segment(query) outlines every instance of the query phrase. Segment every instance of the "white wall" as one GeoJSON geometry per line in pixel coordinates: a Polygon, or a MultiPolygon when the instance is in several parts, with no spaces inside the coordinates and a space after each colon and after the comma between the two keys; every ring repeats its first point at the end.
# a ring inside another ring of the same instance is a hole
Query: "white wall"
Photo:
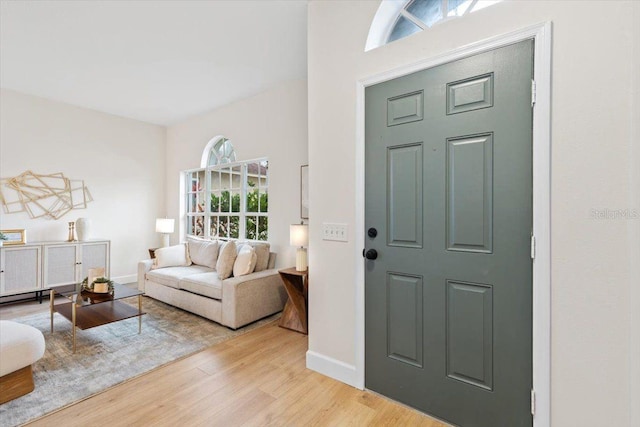
{"type": "Polygon", "coordinates": [[[353,227],[356,221],[355,190],[356,80],[442,54],[460,46],[547,21],[553,21],[552,118],[552,425],[561,427],[610,425],[623,426],[639,425],[638,414],[638,337],[640,333],[637,271],[640,220],[598,220],[591,218],[592,209],[640,209],[638,195],[640,191],[638,155],[638,45],[640,41],[638,13],[640,2],[625,1],[505,2],[365,53],[364,48],[370,24],[380,2],[371,1],[314,1],[309,4],[308,60],[309,114],[310,214],[313,219],[310,230],[310,352],[330,363],[322,370],[336,374],[353,368],[356,363],[355,344],[357,337],[355,314],[357,252],[363,243],[354,241],[352,231],[348,243],[321,241],[321,222],[344,222],[353,227]]]}
{"type": "MultiPolygon", "coordinates": [[[[307,163],[307,80],[298,80],[285,83],[252,97],[236,102],[169,127],[167,131],[167,167],[166,171],[167,205],[170,217],[179,218],[180,187],[179,180],[181,171],[199,167],[203,151],[209,140],[220,134],[230,139],[236,152],[236,159],[240,161],[263,157],[269,157],[269,241],[274,252],[278,253],[277,266],[290,266],[295,264],[295,248],[289,247],[289,225],[300,221],[299,193],[300,189],[300,166],[307,163]]],[[[180,238],[177,232],[171,237],[174,244],[180,238]]]]}
{"type": "Polygon", "coordinates": [[[66,240],[68,235],[68,222],[83,216],[92,220],[92,237],[111,239],[111,276],[123,280],[135,280],[137,261],[148,257],[147,249],[158,245],[161,241],[155,230],[155,218],[164,215],[165,128],[3,89],[0,93],[0,176],[4,178],[16,176],[28,170],[43,174],[62,172],[67,178],[84,180],[94,200],[84,209],[72,210],[60,219],[30,219],[27,213],[0,214],[0,229],[22,228],[27,230],[28,241],[66,240]]]}

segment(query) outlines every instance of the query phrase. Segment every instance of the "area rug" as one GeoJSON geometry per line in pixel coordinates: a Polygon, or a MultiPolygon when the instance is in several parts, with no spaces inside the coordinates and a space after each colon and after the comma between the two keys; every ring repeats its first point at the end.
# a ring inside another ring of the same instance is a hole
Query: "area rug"
{"type": "MultiPolygon", "coordinates": [[[[11,320],[30,325],[43,332],[46,344],[45,356],[33,365],[35,388],[33,392],[0,406],[0,426],[5,427],[19,425],[103,391],[115,385],[213,345],[234,337],[271,322],[277,318],[279,313],[234,331],[216,323],[144,296],[143,301],[143,312],[142,333],[138,335],[138,319],[134,318],[86,330],[77,330],[76,340],[77,346],[76,353],[72,354],[72,336],[71,323],[59,314],[54,314],[54,332],[50,333],[50,316],[48,311],[11,320]]],[[[137,298],[124,300],[131,304],[137,304],[137,298]]]]}

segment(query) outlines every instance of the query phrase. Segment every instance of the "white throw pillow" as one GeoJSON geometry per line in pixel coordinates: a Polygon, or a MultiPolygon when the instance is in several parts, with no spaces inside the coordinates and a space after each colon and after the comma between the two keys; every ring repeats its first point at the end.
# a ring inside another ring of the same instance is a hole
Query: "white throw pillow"
{"type": "Polygon", "coordinates": [[[190,238],[187,241],[189,253],[192,263],[199,265],[206,266],[215,270],[217,261],[219,249],[219,245],[218,241],[203,240],[190,238]]]}
{"type": "Polygon", "coordinates": [[[233,269],[233,273],[234,277],[238,277],[249,274],[253,272],[257,261],[257,256],[254,248],[246,244],[242,245],[234,263],[233,269]]]}
{"type": "Polygon", "coordinates": [[[237,256],[237,252],[236,247],[234,241],[229,241],[223,244],[219,252],[218,259],[216,265],[216,270],[220,279],[223,280],[230,277],[233,271],[234,263],[237,256]]]}
{"type": "Polygon", "coordinates": [[[257,272],[265,270],[268,268],[270,253],[270,243],[266,242],[248,241],[250,242],[237,242],[238,248],[238,252],[244,245],[248,245],[254,248],[257,258],[256,265],[254,271],[257,272]]]}
{"type": "Polygon", "coordinates": [[[183,243],[178,245],[160,248],[155,251],[155,260],[154,267],[159,268],[179,266],[188,266],[192,264],[188,254],[187,245],[183,243]]]}

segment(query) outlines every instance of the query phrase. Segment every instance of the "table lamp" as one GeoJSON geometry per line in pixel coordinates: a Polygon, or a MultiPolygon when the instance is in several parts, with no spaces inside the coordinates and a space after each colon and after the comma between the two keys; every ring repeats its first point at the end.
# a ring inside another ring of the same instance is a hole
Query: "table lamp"
{"type": "Polygon", "coordinates": [[[302,223],[300,224],[294,224],[290,225],[290,245],[298,247],[296,254],[296,271],[306,271],[308,267],[307,260],[307,251],[304,247],[308,245],[308,225],[302,223]]]}
{"type": "Polygon", "coordinates": [[[162,247],[165,247],[169,246],[169,235],[174,232],[174,228],[175,220],[166,218],[160,218],[156,220],[156,232],[162,233],[162,247]]]}

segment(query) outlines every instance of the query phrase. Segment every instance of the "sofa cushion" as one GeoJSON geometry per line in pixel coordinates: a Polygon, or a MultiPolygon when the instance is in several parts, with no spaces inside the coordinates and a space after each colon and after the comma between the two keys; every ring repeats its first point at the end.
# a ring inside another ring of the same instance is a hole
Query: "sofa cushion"
{"type": "Polygon", "coordinates": [[[187,241],[189,253],[192,263],[199,265],[206,266],[210,268],[215,269],[218,256],[219,246],[219,241],[204,240],[189,238],[187,241]]]}
{"type": "Polygon", "coordinates": [[[159,268],[183,266],[187,266],[191,265],[191,261],[189,255],[186,244],[181,244],[173,246],[165,247],[155,250],[155,257],[154,268],[159,268]]]}
{"type": "Polygon", "coordinates": [[[220,249],[218,259],[216,265],[216,270],[221,281],[230,277],[232,273],[234,264],[237,254],[236,246],[234,241],[226,241],[220,249]]]}
{"type": "Polygon", "coordinates": [[[214,271],[206,266],[192,265],[193,266],[170,267],[151,270],[146,275],[148,279],[160,284],[178,289],[179,289],[179,280],[190,275],[214,271]]]}
{"type": "Polygon", "coordinates": [[[257,272],[262,271],[267,269],[268,267],[270,252],[270,244],[266,242],[243,242],[238,244],[238,253],[243,245],[248,245],[254,248],[257,257],[256,261],[256,265],[254,271],[257,272]]]}
{"type": "Polygon", "coordinates": [[[218,299],[218,300],[222,299],[222,280],[219,279],[217,272],[209,272],[207,273],[203,273],[190,275],[180,280],[179,285],[180,289],[211,298],[218,299]]]}
{"type": "Polygon", "coordinates": [[[257,259],[257,256],[253,247],[249,245],[243,245],[240,249],[234,263],[233,272],[233,277],[238,277],[252,273],[254,271],[257,259]]]}

